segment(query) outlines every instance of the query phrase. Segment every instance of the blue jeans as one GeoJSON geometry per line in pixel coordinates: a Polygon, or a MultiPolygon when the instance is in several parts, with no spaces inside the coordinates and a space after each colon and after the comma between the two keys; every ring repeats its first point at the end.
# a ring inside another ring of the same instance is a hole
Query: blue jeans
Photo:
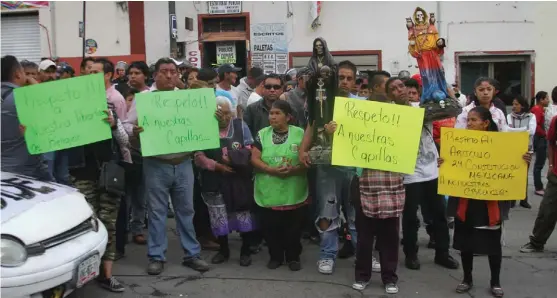
{"type": "Polygon", "coordinates": [[[317,208],[316,227],[321,234],[320,253],[320,259],[336,259],[339,244],[338,229],[341,227],[340,222],[340,213],[342,205],[347,222],[353,245],[356,247],[357,241],[357,235],[355,227],[355,211],[353,206],[350,201],[350,191],[352,179],[357,179],[355,172],[349,171],[345,168],[334,166],[325,166],[319,165],[316,170],[316,188],[317,208]],[[325,219],[329,221],[329,227],[324,231],[320,229],[319,225],[320,219],[325,219]]]}
{"type": "Polygon", "coordinates": [[[174,207],[178,235],[181,244],[186,256],[183,260],[188,260],[192,258],[198,258],[200,253],[200,246],[197,240],[193,224],[194,211],[193,202],[193,190],[194,178],[193,174],[192,161],[188,159],[177,165],[173,165],[156,160],[152,158],[145,158],[143,161],[143,174],[147,198],[148,216],[149,220],[148,233],[148,257],[152,260],[165,261],[165,254],[168,246],[167,237],[166,223],[168,211],[168,203],[170,198],[174,207]]]}
{"type": "Polygon", "coordinates": [[[43,155],[45,160],[47,161],[49,173],[53,176],[56,182],[62,184],[66,185],[70,185],[69,162],[69,156],[67,150],[59,150],[59,151],[44,153],[43,155]]]}

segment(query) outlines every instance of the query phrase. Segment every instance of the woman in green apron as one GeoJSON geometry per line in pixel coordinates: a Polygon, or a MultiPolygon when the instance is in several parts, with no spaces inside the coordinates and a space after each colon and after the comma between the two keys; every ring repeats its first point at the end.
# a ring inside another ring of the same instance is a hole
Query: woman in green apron
{"type": "Polygon", "coordinates": [[[270,260],[267,266],[270,269],[276,269],[286,261],[291,271],[297,271],[301,269],[300,257],[302,246],[300,241],[304,220],[305,209],[308,193],[306,170],[304,166],[299,163],[298,154],[298,149],[302,141],[304,131],[300,128],[288,124],[292,116],[292,107],[285,101],[279,100],[274,102],[269,113],[270,126],[262,129],[257,133],[252,150],[252,163],[256,170],[254,193],[255,200],[258,206],[262,207],[260,211],[261,217],[261,228],[268,246],[270,256],[270,260]]]}

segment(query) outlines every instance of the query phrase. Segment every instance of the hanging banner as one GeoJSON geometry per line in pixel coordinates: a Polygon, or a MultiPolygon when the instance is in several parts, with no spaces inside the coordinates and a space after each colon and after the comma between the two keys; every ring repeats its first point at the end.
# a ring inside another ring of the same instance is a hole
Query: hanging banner
{"type": "Polygon", "coordinates": [[[251,49],[252,53],[252,67],[258,67],[263,69],[266,74],[273,73],[284,74],[288,68],[288,42],[286,32],[286,23],[265,23],[261,24],[255,24],[251,25],[250,36],[251,49]]]}
{"type": "Polygon", "coordinates": [[[217,64],[220,65],[229,63],[233,63],[232,64],[236,63],[236,50],[234,42],[217,42],[216,47],[217,60],[217,64]]]}
{"type": "Polygon", "coordinates": [[[208,13],[211,14],[237,14],[242,12],[242,1],[209,1],[207,2],[208,6],[208,13]]]}
{"type": "Polygon", "coordinates": [[[1,1],[1,9],[4,10],[9,10],[28,9],[32,9],[49,7],[49,1],[1,1]]]}
{"type": "Polygon", "coordinates": [[[489,132],[441,127],[441,147],[440,156],[444,161],[439,170],[438,189],[439,194],[481,200],[523,200],[526,194],[528,165],[522,157],[528,150],[529,137],[527,132],[489,132]]]}

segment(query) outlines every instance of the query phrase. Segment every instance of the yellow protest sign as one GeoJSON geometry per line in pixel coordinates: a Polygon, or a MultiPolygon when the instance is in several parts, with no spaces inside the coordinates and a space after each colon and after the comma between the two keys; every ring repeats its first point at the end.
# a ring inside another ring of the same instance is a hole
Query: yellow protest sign
{"type": "Polygon", "coordinates": [[[484,200],[521,200],[525,198],[527,182],[527,163],[523,160],[523,156],[528,150],[529,137],[527,132],[490,132],[441,127],[441,149],[440,156],[444,161],[440,168],[438,184],[438,192],[441,194],[465,198],[484,200]]]}
{"type": "Polygon", "coordinates": [[[412,174],[415,168],[424,116],[424,110],[419,108],[364,100],[351,99],[342,97],[336,97],[335,102],[333,119],[338,125],[333,139],[332,150],[332,164],[336,165],[375,169],[401,173],[412,174]]]}

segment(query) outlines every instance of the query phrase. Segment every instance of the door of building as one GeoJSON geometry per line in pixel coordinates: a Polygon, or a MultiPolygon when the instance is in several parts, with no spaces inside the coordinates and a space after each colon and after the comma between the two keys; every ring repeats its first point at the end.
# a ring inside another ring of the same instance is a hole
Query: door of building
{"type": "Polygon", "coordinates": [[[217,46],[220,44],[232,44],[235,50],[235,66],[242,68],[242,70],[238,75],[240,79],[246,75],[249,63],[249,53],[248,49],[249,31],[249,13],[239,13],[241,14],[219,15],[199,15],[200,25],[199,31],[200,39],[200,45],[202,56],[202,67],[217,67],[217,46]]]}

